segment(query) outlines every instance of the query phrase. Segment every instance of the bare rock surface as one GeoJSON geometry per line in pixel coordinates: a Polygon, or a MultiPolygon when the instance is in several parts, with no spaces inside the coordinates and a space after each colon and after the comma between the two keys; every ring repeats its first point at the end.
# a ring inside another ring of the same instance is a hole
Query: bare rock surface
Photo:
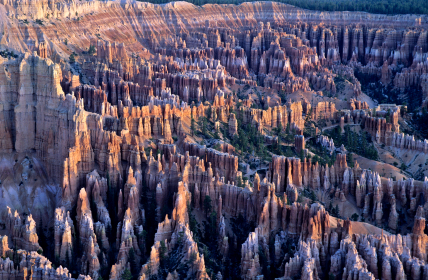
{"type": "Polygon", "coordinates": [[[380,15],[357,12],[317,12],[273,2],[194,6],[183,1],[157,5],[135,1],[19,1],[1,0],[0,5],[0,46],[9,50],[0,56],[0,272],[2,279],[237,279],[352,279],[356,280],[389,279],[419,280],[428,278],[426,220],[428,216],[428,180],[424,173],[428,151],[428,141],[412,128],[406,105],[378,104],[372,99],[365,80],[357,77],[370,77],[380,89],[405,95],[411,86],[421,98],[413,100],[421,109],[428,104],[428,17],[424,15],[380,15]],[[358,154],[370,149],[382,155],[366,161],[358,154]],[[384,169],[396,164],[397,176],[384,169]],[[386,162],[386,152],[397,162],[386,162]]]}

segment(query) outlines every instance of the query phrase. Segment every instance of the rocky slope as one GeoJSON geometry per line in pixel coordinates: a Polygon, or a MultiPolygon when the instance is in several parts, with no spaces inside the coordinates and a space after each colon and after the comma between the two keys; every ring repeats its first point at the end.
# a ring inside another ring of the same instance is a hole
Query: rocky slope
{"type": "Polygon", "coordinates": [[[364,131],[375,149],[412,157],[421,159],[420,174],[428,155],[428,141],[401,132],[400,128],[406,117],[403,106],[388,104],[375,105],[363,91],[356,72],[404,93],[412,86],[421,94],[418,106],[426,106],[428,58],[427,15],[390,16],[343,12],[327,13],[307,11],[271,2],[245,3],[241,5],[208,5],[198,7],[182,2],[160,5],[127,1],[4,1],[0,1],[0,47],[7,50],[0,58],[0,226],[0,275],[5,279],[222,279],[424,279],[428,278],[426,221],[428,210],[428,177],[417,180],[407,173],[398,180],[384,171],[370,170],[352,161],[352,139],[341,146],[322,133],[330,129],[364,131]],[[73,51],[78,62],[69,62],[73,51]]]}

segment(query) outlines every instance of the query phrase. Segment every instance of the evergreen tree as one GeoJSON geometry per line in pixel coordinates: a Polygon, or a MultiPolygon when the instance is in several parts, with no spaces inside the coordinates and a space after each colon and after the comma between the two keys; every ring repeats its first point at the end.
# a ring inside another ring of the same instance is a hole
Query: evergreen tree
{"type": "Polygon", "coordinates": [[[163,240],[161,241],[160,242],[161,247],[160,245],[159,257],[162,262],[165,259],[167,251],[167,249],[164,241],[163,240]]]}
{"type": "Polygon", "coordinates": [[[238,177],[237,178],[237,186],[241,188],[245,187],[244,186],[242,179],[242,177],[240,176],[238,177]]]}
{"type": "Polygon", "coordinates": [[[353,157],[353,153],[348,153],[348,155],[347,159],[348,163],[347,163],[349,167],[353,168],[354,166],[353,157]]]}
{"type": "Polygon", "coordinates": [[[127,268],[125,268],[124,272],[123,272],[121,277],[122,279],[123,280],[132,280],[132,275],[129,269],[127,268]]]}
{"type": "Polygon", "coordinates": [[[339,208],[337,204],[335,207],[335,212],[338,218],[340,215],[339,208]]]}
{"type": "Polygon", "coordinates": [[[90,46],[88,50],[88,54],[91,55],[95,54],[96,51],[95,46],[91,45],[90,46]]]}
{"type": "Polygon", "coordinates": [[[70,63],[73,64],[76,62],[75,57],[75,53],[74,52],[70,54],[69,59],[70,63]]]}
{"type": "Polygon", "coordinates": [[[206,214],[209,215],[210,212],[211,214],[212,208],[212,201],[210,196],[208,195],[206,195],[204,201],[204,209],[206,214]]]}
{"type": "Polygon", "coordinates": [[[212,109],[211,105],[210,105],[207,110],[206,115],[207,113],[208,120],[211,120],[212,116],[212,109]]]}
{"type": "Polygon", "coordinates": [[[202,134],[205,136],[207,133],[207,122],[205,117],[203,117],[201,118],[202,126],[202,134]]]}
{"type": "Polygon", "coordinates": [[[215,130],[214,135],[215,140],[216,139],[220,139],[220,135],[219,135],[217,130],[215,130]]]}
{"type": "Polygon", "coordinates": [[[194,131],[195,133],[196,127],[195,121],[192,114],[191,121],[191,128],[192,136],[194,136],[194,131]]]}
{"type": "Polygon", "coordinates": [[[129,259],[131,270],[131,274],[133,275],[137,275],[139,271],[138,272],[138,267],[135,256],[134,248],[131,248],[129,251],[129,259]]]}
{"type": "Polygon", "coordinates": [[[278,136],[281,134],[283,129],[282,124],[280,121],[279,124],[277,128],[278,134],[278,136]]]}
{"type": "Polygon", "coordinates": [[[390,121],[391,109],[388,109],[388,111],[385,118],[386,118],[386,122],[389,123],[390,123],[390,121]]]}

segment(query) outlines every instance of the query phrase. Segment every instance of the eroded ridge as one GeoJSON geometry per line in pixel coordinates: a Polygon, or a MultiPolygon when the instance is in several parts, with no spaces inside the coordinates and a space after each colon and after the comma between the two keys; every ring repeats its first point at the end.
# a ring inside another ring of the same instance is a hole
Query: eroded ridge
{"type": "Polygon", "coordinates": [[[196,6],[183,2],[160,5],[128,1],[0,1],[0,211],[0,276],[5,279],[169,279],[290,279],[419,280],[428,278],[428,240],[426,225],[428,209],[428,145],[426,123],[428,99],[428,19],[426,15],[387,16],[355,12],[315,12],[272,2],[196,6]]]}

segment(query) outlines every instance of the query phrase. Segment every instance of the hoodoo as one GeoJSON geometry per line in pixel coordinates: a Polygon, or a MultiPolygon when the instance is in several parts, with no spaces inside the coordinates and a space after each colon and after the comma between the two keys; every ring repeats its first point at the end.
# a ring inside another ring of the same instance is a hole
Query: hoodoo
{"type": "Polygon", "coordinates": [[[185,2],[154,4],[136,1],[54,0],[15,1],[0,0],[0,256],[1,279],[61,279],[98,280],[201,279],[408,280],[428,279],[428,240],[426,222],[428,215],[428,15],[395,15],[360,12],[308,10],[276,2],[195,5],[185,2]]]}

